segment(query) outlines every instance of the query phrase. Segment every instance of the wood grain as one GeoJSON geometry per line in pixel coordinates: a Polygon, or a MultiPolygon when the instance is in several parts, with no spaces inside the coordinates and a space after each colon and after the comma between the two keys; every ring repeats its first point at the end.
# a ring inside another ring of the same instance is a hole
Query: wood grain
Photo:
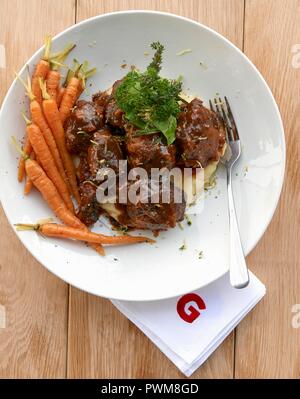
{"type": "Polygon", "coordinates": [[[295,22],[300,20],[300,0],[247,0],[245,20],[245,52],[261,71],[272,89],[279,105],[284,122],[287,146],[287,158],[285,183],[279,207],[267,232],[260,243],[248,258],[251,268],[267,286],[267,296],[259,306],[240,325],[237,330],[235,377],[240,378],[300,378],[300,330],[292,329],[292,306],[300,302],[300,283],[299,272],[300,268],[299,249],[300,221],[300,195],[299,166],[300,144],[300,70],[292,67],[292,46],[300,41],[300,24],[295,22]]]}
{"type": "MultiPolygon", "coordinates": [[[[70,306],[69,343],[68,364],[68,376],[72,378],[114,378],[118,377],[133,378],[182,378],[182,374],[178,370],[141,332],[115,309],[109,301],[85,293],[71,287],[70,306]]],[[[78,0],[77,9],[77,21],[99,14],[107,12],[128,9],[149,9],[166,11],[175,13],[195,19],[212,27],[226,36],[241,48],[243,39],[243,1],[237,0],[226,0],[202,1],[192,0],[178,1],[159,1],[155,0],[131,1],[113,0],[109,1],[87,0],[78,0]]],[[[196,378],[231,378],[233,374],[233,335],[231,335],[214,354],[192,377],[196,378]]]]}
{"type": "Polygon", "coordinates": [[[154,10],[168,12],[191,18],[207,25],[225,36],[239,47],[242,48],[243,42],[243,26],[244,0],[77,0],[77,21],[79,21],[93,16],[110,12],[134,9],[141,10],[154,10]]]}
{"type": "MultiPolygon", "coordinates": [[[[5,317],[5,328],[0,328],[0,378],[43,378],[64,377],[66,372],[67,322],[68,286],[63,282],[51,274],[30,255],[17,238],[1,210],[0,215],[1,236],[0,245],[0,301],[2,312],[5,317]]],[[[6,69],[0,69],[0,102],[14,77],[14,70],[18,70],[22,65],[43,42],[43,38],[47,33],[54,34],[72,24],[75,18],[75,0],[64,1],[64,7],[60,8],[58,17],[57,10],[53,5],[52,0],[28,0],[24,1],[10,0],[1,0],[0,5],[1,22],[0,27],[0,44],[4,44],[6,51],[6,69]]]]}

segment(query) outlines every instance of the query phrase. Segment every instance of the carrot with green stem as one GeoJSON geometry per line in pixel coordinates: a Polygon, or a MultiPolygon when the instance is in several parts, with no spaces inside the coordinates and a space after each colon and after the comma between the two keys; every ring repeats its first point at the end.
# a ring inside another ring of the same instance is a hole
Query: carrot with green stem
{"type": "MultiPolygon", "coordinates": [[[[58,88],[57,95],[57,105],[59,109],[63,97],[66,90],[66,86],[67,86],[70,79],[74,76],[76,69],[80,67],[80,64],[76,61],[78,60],[74,60],[74,63],[73,68],[69,68],[67,75],[63,84],[63,85],[58,88]]],[[[79,97],[80,93],[78,96],[79,97]]]]}
{"type": "MultiPolygon", "coordinates": [[[[31,160],[28,155],[23,152],[19,146],[15,138],[13,136],[12,141],[14,145],[24,159],[27,176],[31,179],[33,184],[40,192],[50,208],[54,213],[62,222],[68,226],[88,231],[87,227],[67,208],[65,204],[52,181],[51,181],[42,168],[35,160],[31,160]]],[[[104,250],[100,244],[93,244],[91,245],[99,254],[104,255],[104,250]]]]}
{"type": "MultiPolygon", "coordinates": [[[[36,100],[31,87],[31,81],[29,75],[27,77],[27,85],[23,80],[18,74],[16,74],[18,79],[24,87],[27,95],[30,101],[30,111],[32,122],[36,124],[40,129],[50,150],[58,170],[63,179],[66,183],[68,187],[69,192],[71,195],[71,188],[68,179],[66,175],[61,157],[51,130],[48,124],[43,112],[42,107],[36,100]]],[[[24,165],[24,160],[21,158],[22,162],[24,165]]]]}
{"type": "Polygon", "coordinates": [[[53,158],[50,150],[38,126],[32,123],[27,119],[26,122],[27,125],[26,130],[29,139],[35,153],[38,156],[40,164],[46,173],[53,183],[65,204],[70,211],[74,214],[74,208],[66,183],[61,176],[56,166],[55,162],[53,158]]]}
{"type": "Polygon", "coordinates": [[[47,36],[45,40],[45,44],[44,55],[39,61],[36,66],[32,76],[32,90],[37,102],[40,104],[42,103],[42,95],[41,90],[39,84],[39,79],[46,79],[46,77],[50,69],[50,61],[49,63],[52,40],[51,36],[47,36]]]}
{"type": "Polygon", "coordinates": [[[58,170],[63,179],[66,182],[70,195],[72,191],[63,165],[63,163],[56,142],[54,138],[51,130],[43,113],[41,106],[37,102],[33,103],[33,101],[30,105],[30,109],[32,120],[40,129],[43,135],[50,150],[58,170]]]}
{"type": "Polygon", "coordinates": [[[51,50],[52,40],[51,36],[46,36],[45,43],[44,55],[38,62],[33,73],[32,80],[32,89],[37,101],[41,104],[42,102],[42,95],[39,83],[39,79],[46,79],[51,67],[51,64],[56,64],[54,63],[60,64],[62,59],[64,59],[66,53],[68,54],[74,46],[73,44],[68,45],[65,50],[55,53],[51,54],[50,52],[51,50]]]}
{"type": "Polygon", "coordinates": [[[54,223],[38,223],[36,224],[15,224],[18,231],[27,230],[34,230],[46,236],[58,238],[62,238],[101,244],[104,245],[125,245],[145,242],[154,243],[155,241],[147,237],[139,236],[132,236],[128,235],[118,236],[109,236],[95,233],[90,231],[86,231],[71,227],[54,223]]]}
{"type": "MultiPolygon", "coordinates": [[[[69,77],[67,77],[68,82],[63,96],[61,102],[59,109],[61,120],[63,124],[70,114],[72,109],[85,87],[85,83],[87,78],[91,76],[96,72],[96,68],[90,69],[92,70],[87,70],[88,66],[88,62],[86,61],[72,72],[72,69],[70,72],[69,77]]],[[[75,65],[78,65],[78,61],[74,60],[75,65]]]]}
{"type": "Polygon", "coordinates": [[[77,185],[76,174],[75,169],[72,158],[67,150],[65,140],[65,135],[63,125],[60,116],[56,101],[50,98],[50,97],[46,90],[45,83],[40,80],[40,84],[42,91],[43,97],[43,101],[42,105],[44,114],[52,131],[55,140],[67,175],[72,192],[78,204],[81,202],[79,193],[77,185]]]}
{"type": "Polygon", "coordinates": [[[71,113],[71,111],[75,104],[77,100],[77,95],[79,88],[80,84],[80,80],[76,77],[74,77],[70,79],[70,80],[62,98],[59,110],[60,116],[62,123],[62,125],[71,113]]]}
{"type": "Polygon", "coordinates": [[[57,54],[57,56],[53,58],[51,58],[50,65],[50,69],[47,75],[46,80],[46,85],[47,91],[51,98],[53,98],[57,102],[57,98],[59,86],[61,78],[61,74],[59,70],[60,67],[64,67],[65,65],[63,63],[65,59],[74,48],[75,46],[74,44],[70,44],[66,46],[64,50],[57,54]]]}

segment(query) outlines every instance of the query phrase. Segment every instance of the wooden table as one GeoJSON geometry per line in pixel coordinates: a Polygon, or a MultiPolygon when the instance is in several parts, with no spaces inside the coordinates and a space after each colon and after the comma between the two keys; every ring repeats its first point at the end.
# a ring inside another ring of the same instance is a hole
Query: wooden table
{"type": "MultiPolygon", "coordinates": [[[[200,369],[192,376],[196,378],[241,378],[300,377],[300,330],[296,312],[300,310],[300,277],[299,243],[300,231],[300,184],[299,179],[300,141],[300,59],[292,52],[300,49],[300,0],[65,0],[54,5],[52,0],[0,0],[0,53],[6,50],[6,69],[0,63],[0,97],[2,101],[15,73],[39,46],[46,33],[55,34],[77,22],[95,15],[117,10],[136,9],[149,9],[173,12],[199,21],[218,31],[242,49],[263,74],[274,93],[284,120],[287,145],[287,163],[285,183],[279,206],[271,224],[263,238],[247,259],[251,270],[267,285],[267,295],[200,369]]],[[[69,286],[50,273],[35,260],[20,243],[1,210],[0,271],[0,377],[93,378],[126,377],[130,378],[157,377],[183,377],[174,365],[133,325],[114,308],[108,300],[93,296],[69,286]]]]}

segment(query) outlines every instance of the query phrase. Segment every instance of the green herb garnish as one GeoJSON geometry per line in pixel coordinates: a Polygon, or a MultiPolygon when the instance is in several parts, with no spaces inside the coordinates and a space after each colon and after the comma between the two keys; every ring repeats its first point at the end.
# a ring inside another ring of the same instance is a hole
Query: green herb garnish
{"type": "Polygon", "coordinates": [[[187,220],[187,223],[190,227],[192,225],[192,221],[188,214],[186,214],[184,215],[186,220],[187,220]]]}
{"type": "Polygon", "coordinates": [[[192,50],[188,48],[189,49],[185,49],[181,51],[176,54],[178,56],[183,56],[184,55],[192,52],[192,50]]]}
{"type": "Polygon", "coordinates": [[[139,129],[135,135],[146,135],[161,132],[166,139],[168,144],[172,144],[175,139],[175,133],[177,126],[177,117],[180,111],[180,107],[179,103],[180,99],[179,95],[182,89],[182,79],[170,80],[159,76],[162,60],[162,54],[164,50],[164,46],[158,42],[150,44],[155,53],[153,58],[146,71],[142,73],[135,70],[128,73],[118,87],[115,95],[118,106],[124,111],[125,117],[128,121],[139,129]]]}
{"type": "Polygon", "coordinates": [[[182,251],[187,249],[187,246],[185,241],[184,239],[183,244],[179,247],[179,251],[180,249],[182,251]]]}
{"type": "Polygon", "coordinates": [[[119,225],[121,226],[117,226],[119,227],[115,229],[120,233],[124,235],[127,235],[128,231],[129,230],[127,226],[125,226],[119,225]]]}

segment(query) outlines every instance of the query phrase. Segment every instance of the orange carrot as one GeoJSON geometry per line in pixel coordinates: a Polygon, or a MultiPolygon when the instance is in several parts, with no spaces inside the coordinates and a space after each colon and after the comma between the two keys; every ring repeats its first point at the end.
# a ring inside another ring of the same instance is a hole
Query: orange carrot
{"type": "Polygon", "coordinates": [[[45,139],[54,160],[57,168],[61,176],[66,183],[68,187],[69,193],[71,193],[71,188],[68,179],[66,175],[61,157],[51,130],[43,113],[41,106],[35,101],[30,102],[30,109],[32,120],[40,129],[45,139]]]}
{"type": "Polygon", "coordinates": [[[60,116],[63,124],[70,114],[72,109],[74,106],[78,97],[78,93],[80,90],[81,84],[80,79],[76,77],[72,77],[69,82],[62,98],[59,110],[60,116]]]}
{"type": "Polygon", "coordinates": [[[73,194],[79,205],[81,201],[77,185],[76,174],[74,165],[71,157],[66,147],[64,130],[59,111],[56,102],[50,98],[47,92],[44,84],[40,81],[44,99],[42,104],[44,113],[50,127],[54,136],[60,155],[62,159],[63,163],[71,188],[73,194]]]}
{"type": "MultiPolygon", "coordinates": [[[[36,100],[32,90],[30,77],[28,75],[26,84],[21,77],[17,74],[18,79],[24,87],[29,98],[30,102],[30,111],[32,119],[32,122],[36,124],[40,129],[43,135],[50,150],[58,170],[68,187],[69,193],[71,193],[71,188],[64,169],[63,163],[60,156],[56,143],[51,130],[46,120],[41,106],[36,100]]],[[[24,119],[27,124],[31,123],[22,112],[22,114],[24,119]]],[[[25,162],[22,160],[23,164],[25,162]]]]}
{"type": "Polygon", "coordinates": [[[57,101],[57,106],[59,107],[61,103],[62,99],[63,96],[65,91],[65,87],[64,86],[60,86],[58,89],[56,103],[57,101]]]}
{"type": "Polygon", "coordinates": [[[88,63],[89,62],[85,61],[80,65],[78,61],[74,59],[74,64],[73,69],[70,69],[67,76],[65,85],[66,89],[62,98],[61,103],[59,109],[61,117],[62,122],[64,122],[70,114],[73,107],[83,91],[85,87],[85,83],[87,78],[91,76],[96,72],[96,68],[88,69],[88,63]]]}
{"type": "MultiPolygon", "coordinates": [[[[68,226],[84,230],[88,230],[86,226],[73,214],[67,208],[51,180],[47,176],[46,174],[36,161],[27,159],[25,163],[26,170],[27,174],[30,178],[35,186],[41,193],[43,197],[49,206],[59,219],[68,226]]],[[[104,255],[104,251],[101,245],[95,243],[90,245],[101,255],[104,255]]]]}
{"type": "Polygon", "coordinates": [[[54,184],[46,174],[45,172],[37,162],[33,160],[27,159],[25,162],[26,173],[32,181],[35,186],[41,193],[43,197],[49,206],[52,210],[62,222],[69,226],[77,228],[87,228],[66,206],[60,195],[57,190],[54,184]]]}
{"type": "Polygon", "coordinates": [[[60,82],[61,76],[59,69],[62,66],[64,66],[63,62],[68,55],[73,49],[76,46],[73,44],[69,44],[60,52],[59,52],[51,57],[50,62],[50,66],[51,68],[47,75],[46,84],[47,91],[51,98],[53,98],[56,102],[57,100],[58,90],[60,82]]]}
{"type": "MultiPolygon", "coordinates": [[[[21,182],[22,182],[23,179],[25,174],[25,161],[23,157],[21,157],[19,161],[18,174],[18,181],[21,182]]],[[[25,141],[23,148],[23,151],[28,155],[30,155],[32,148],[31,144],[28,138],[28,136],[26,136],[25,141]]]]}
{"type": "Polygon", "coordinates": [[[61,76],[59,71],[55,70],[50,70],[47,75],[46,81],[46,85],[47,91],[50,96],[53,100],[57,101],[57,93],[60,81],[61,76]]]}
{"type": "Polygon", "coordinates": [[[24,195],[27,195],[25,196],[29,195],[29,194],[31,191],[33,185],[31,180],[27,175],[26,180],[26,182],[24,188],[24,195]]]}
{"type": "MultiPolygon", "coordinates": [[[[25,167],[27,175],[35,186],[40,192],[48,205],[57,216],[60,220],[68,226],[85,230],[88,230],[87,226],[82,223],[66,206],[56,188],[53,183],[48,177],[44,171],[41,167],[35,160],[31,160],[20,148],[15,138],[12,136],[12,141],[17,150],[20,152],[25,161],[25,167]]],[[[105,255],[104,250],[101,244],[92,243],[91,246],[101,255],[105,255]]]]}
{"type": "Polygon", "coordinates": [[[50,69],[50,63],[49,61],[51,45],[51,37],[47,35],[45,42],[45,44],[44,57],[40,59],[35,68],[32,78],[32,90],[35,97],[39,104],[43,103],[42,102],[42,95],[39,83],[39,79],[46,79],[46,77],[50,69]]]}
{"type": "Polygon", "coordinates": [[[128,235],[118,236],[108,236],[91,232],[87,230],[84,230],[54,223],[40,223],[36,224],[16,224],[18,230],[33,230],[38,231],[44,235],[47,236],[59,238],[64,238],[88,242],[93,243],[113,245],[123,245],[146,242],[155,242],[155,241],[146,237],[140,236],[132,236],[128,235]]]}
{"type": "MultiPolygon", "coordinates": [[[[26,180],[26,181],[24,189],[24,195],[28,196],[32,188],[33,184],[30,178],[27,175],[26,180]]],[[[35,154],[33,150],[30,155],[30,159],[35,159],[35,154]]]]}
{"type": "Polygon", "coordinates": [[[38,126],[34,124],[29,124],[27,127],[27,134],[33,148],[39,159],[40,163],[47,175],[51,180],[56,188],[62,199],[69,210],[74,214],[74,208],[69,193],[68,188],[65,182],[61,176],[56,166],[53,158],[49,148],[38,126]]]}
{"type": "Polygon", "coordinates": [[[39,78],[45,79],[50,69],[49,62],[44,60],[40,60],[36,66],[36,68],[33,75],[32,82],[32,89],[36,99],[40,105],[42,102],[42,96],[41,91],[39,85],[39,78]]]}

